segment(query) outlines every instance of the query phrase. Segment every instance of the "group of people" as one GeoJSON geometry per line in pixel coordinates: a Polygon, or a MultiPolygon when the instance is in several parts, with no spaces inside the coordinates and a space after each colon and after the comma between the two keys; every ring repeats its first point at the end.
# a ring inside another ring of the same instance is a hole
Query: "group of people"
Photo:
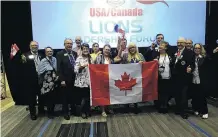
{"type": "MultiPolygon", "coordinates": [[[[143,56],[139,51],[135,43],[131,43],[127,44],[127,40],[119,38],[117,48],[113,52],[109,44],[104,45],[102,53],[99,48],[99,43],[92,43],[92,53],[90,53],[90,46],[86,43],[82,43],[81,37],[76,37],[75,40],[76,45],[73,49],[73,41],[70,39],[64,39],[64,49],[57,53],[56,57],[53,56],[53,51],[52,47],[45,47],[45,58],[42,59],[42,57],[38,52],[38,42],[34,41],[30,41],[30,52],[26,53],[21,56],[23,64],[30,64],[35,72],[29,75],[30,79],[37,79],[38,83],[34,82],[29,82],[28,86],[35,87],[30,93],[29,104],[30,115],[32,120],[37,120],[36,109],[37,101],[38,99],[38,114],[45,114],[44,106],[46,106],[49,119],[54,117],[54,111],[55,101],[53,100],[55,92],[61,92],[62,104],[62,109],[66,120],[70,120],[70,115],[77,115],[76,106],[79,105],[82,118],[87,118],[91,115],[90,96],[90,84],[88,70],[88,64],[118,64],[139,63],[156,60],[159,64],[158,75],[158,100],[154,101],[154,104],[160,113],[167,113],[169,105],[168,103],[171,98],[175,98],[176,104],[176,108],[175,113],[180,115],[185,119],[189,118],[186,110],[188,107],[188,99],[192,98],[192,108],[196,115],[200,115],[204,118],[208,118],[208,112],[204,82],[205,81],[203,72],[207,59],[206,52],[202,44],[198,43],[193,45],[193,41],[182,38],[177,40],[177,44],[178,50],[174,53],[172,52],[171,47],[168,42],[164,41],[164,34],[157,34],[156,39],[156,43],[153,43],[147,50],[143,56]],[[190,97],[188,91],[192,93],[190,97]],[[56,91],[57,88],[60,91],[56,91]]],[[[100,109],[102,113],[102,116],[107,116],[106,112],[113,113],[113,106],[101,106],[100,109]]],[[[134,112],[139,113],[140,111],[138,103],[134,103],[134,112]]],[[[218,48],[214,49],[214,54],[218,54],[218,48]]],[[[126,111],[129,109],[129,104],[125,104],[126,111]]]]}

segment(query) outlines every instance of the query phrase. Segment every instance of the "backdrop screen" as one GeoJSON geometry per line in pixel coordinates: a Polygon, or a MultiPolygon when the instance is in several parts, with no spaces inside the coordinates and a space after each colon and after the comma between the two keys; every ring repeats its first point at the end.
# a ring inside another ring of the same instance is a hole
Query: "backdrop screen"
{"type": "Polygon", "coordinates": [[[113,47],[117,47],[117,41],[119,34],[114,31],[114,27],[117,23],[121,29],[125,30],[127,40],[136,43],[138,47],[148,47],[154,39],[156,34],[160,33],[164,34],[166,40],[172,45],[176,45],[176,42],[179,37],[191,38],[194,42],[199,42],[205,45],[205,31],[206,9],[206,1],[162,1],[154,0],[152,1],[138,0],[75,0],[66,2],[58,1],[54,2],[32,1],[31,4],[32,21],[33,35],[34,40],[38,41],[41,49],[47,46],[51,46],[55,49],[62,49],[64,40],[65,38],[69,38],[73,39],[77,36],[81,36],[84,43],[85,42],[91,44],[95,42],[99,43],[102,48],[104,44],[108,43],[113,47]]]}

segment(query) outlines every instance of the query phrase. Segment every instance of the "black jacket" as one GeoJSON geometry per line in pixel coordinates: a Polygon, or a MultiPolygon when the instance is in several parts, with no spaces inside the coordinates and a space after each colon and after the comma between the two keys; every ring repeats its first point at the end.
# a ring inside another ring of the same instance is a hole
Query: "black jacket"
{"type": "MultiPolygon", "coordinates": [[[[26,53],[24,53],[25,58],[26,56],[26,61],[27,62],[23,63],[24,69],[26,73],[25,72],[26,77],[30,78],[28,79],[33,79],[38,81],[38,74],[36,70],[36,69],[34,60],[35,59],[30,57],[34,54],[30,53],[32,52],[30,51],[26,53]]],[[[42,58],[41,54],[38,53],[38,57],[41,62],[42,58]]]]}
{"type": "Polygon", "coordinates": [[[173,60],[174,64],[175,62],[173,69],[173,77],[176,78],[176,81],[182,84],[188,84],[192,81],[190,81],[190,75],[191,77],[192,73],[187,73],[187,67],[190,66],[192,70],[193,73],[195,66],[195,56],[193,52],[192,51],[185,48],[182,53],[181,56],[181,58],[176,62],[177,55],[175,53],[173,60]]]}
{"type": "MultiPolygon", "coordinates": [[[[57,61],[57,73],[60,79],[60,81],[71,82],[69,83],[74,82],[75,77],[74,68],[71,64],[69,58],[67,51],[65,49],[57,53],[57,57],[56,55],[57,61]]],[[[77,54],[77,53],[73,51],[72,52],[72,53],[74,57],[74,58],[76,62],[77,54]]]]}

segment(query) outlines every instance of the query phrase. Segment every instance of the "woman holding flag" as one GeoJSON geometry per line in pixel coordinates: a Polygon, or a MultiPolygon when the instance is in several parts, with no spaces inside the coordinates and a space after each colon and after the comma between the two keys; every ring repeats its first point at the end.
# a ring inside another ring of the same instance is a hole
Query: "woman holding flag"
{"type": "MultiPolygon", "coordinates": [[[[130,43],[128,46],[128,53],[124,53],[122,58],[122,62],[123,64],[136,63],[141,63],[145,61],[145,60],[142,54],[138,52],[138,49],[134,43],[130,43]]],[[[134,113],[136,113],[136,115],[139,111],[137,103],[134,103],[134,109],[135,107],[134,113]]],[[[127,109],[129,109],[129,105],[126,105],[127,109]]]]}
{"type": "MultiPolygon", "coordinates": [[[[103,51],[103,55],[101,54],[97,56],[96,60],[96,64],[114,64],[114,60],[111,56],[111,52],[110,54],[111,49],[110,45],[106,44],[105,46],[104,44],[103,51]]],[[[106,117],[107,115],[105,111],[105,106],[103,106],[101,107],[102,111],[102,116],[106,117]]],[[[111,113],[113,113],[113,110],[109,108],[108,107],[108,112],[111,113]]]]}

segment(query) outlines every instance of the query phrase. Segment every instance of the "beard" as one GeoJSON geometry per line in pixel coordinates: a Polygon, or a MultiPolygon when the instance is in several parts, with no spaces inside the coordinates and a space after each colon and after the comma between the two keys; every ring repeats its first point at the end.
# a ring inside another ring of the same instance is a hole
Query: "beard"
{"type": "Polygon", "coordinates": [[[38,48],[33,48],[30,50],[34,53],[37,53],[38,52],[38,48]]]}

